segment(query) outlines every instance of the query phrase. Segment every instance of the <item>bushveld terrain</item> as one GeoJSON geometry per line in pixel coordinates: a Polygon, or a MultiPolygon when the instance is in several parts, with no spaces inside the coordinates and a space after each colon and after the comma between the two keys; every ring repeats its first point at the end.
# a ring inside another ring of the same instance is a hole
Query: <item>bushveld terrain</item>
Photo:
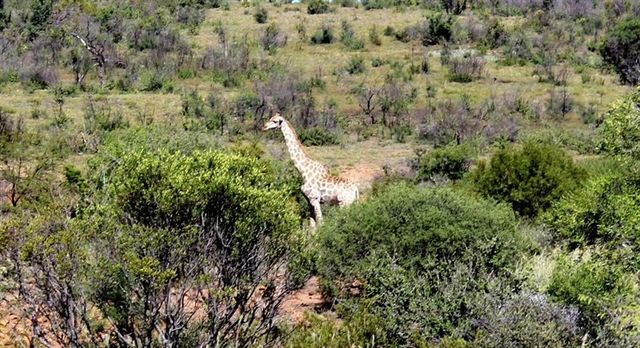
{"type": "Polygon", "coordinates": [[[365,0],[285,2],[202,0],[116,1],[0,0],[0,346],[265,346],[310,347],[440,346],[445,347],[640,346],[638,229],[640,216],[640,149],[640,93],[635,87],[640,81],[640,3],[630,0],[513,0],[505,1],[365,0]],[[302,179],[291,163],[280,132],[261,132],[261,126],[278,111],[294,126],[308,155],[359,186],[363,199],[347,209],[325,206],[326,222],[315,232],[308,227],[309,205],[300,191],[302,179]]]}

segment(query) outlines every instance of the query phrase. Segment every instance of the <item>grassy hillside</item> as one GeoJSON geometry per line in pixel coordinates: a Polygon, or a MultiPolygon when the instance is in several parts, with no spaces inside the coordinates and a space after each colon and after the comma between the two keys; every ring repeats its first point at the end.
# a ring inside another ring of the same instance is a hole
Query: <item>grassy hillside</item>
{"type": "Polygon", "coordinates": [[[640,137],[637,51],[640,47],[640,5],[633,1],[556,0],[552,1],[379,0],[323,2],[192,0],[126,1],[0,0],[0,346],[122,346],[433,347],[640,346],[638,242],[639,180],[637,141],[640,137]],[[310,205],[300,189],[303,179],[293,166],[279,131],[261,132],[262,125],[278,111],[294,126],[309,156],[359,185],[362,200],[344,210],[323,205],[326,221],[315,233],[309,226],[310,205]]]}

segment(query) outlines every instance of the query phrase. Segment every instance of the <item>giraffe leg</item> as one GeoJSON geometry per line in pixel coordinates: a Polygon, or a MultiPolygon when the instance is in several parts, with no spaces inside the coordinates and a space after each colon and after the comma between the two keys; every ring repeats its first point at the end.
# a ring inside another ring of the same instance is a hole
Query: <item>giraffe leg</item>
{"type": "Polygon", "coordinates": [[[313,222],[310,223],[311,229],[315,230],[317,226],[321,224],[322,218],[322,214],[320,204],[320,197],[319,193],[310,185],[305,184],[301,188],[307,199],[312,208],[312,213],[313,217],[312,218],[313,222]]]}
{"type": "Polygon", "coordinates": [[[320,225],[322,222],[323,216],[322,218],[322,213],[320,205],[320,201],[319,199],[315,199],[310,201],[313,209],[314,215],[314,217],[316,225],[320,225]]]}

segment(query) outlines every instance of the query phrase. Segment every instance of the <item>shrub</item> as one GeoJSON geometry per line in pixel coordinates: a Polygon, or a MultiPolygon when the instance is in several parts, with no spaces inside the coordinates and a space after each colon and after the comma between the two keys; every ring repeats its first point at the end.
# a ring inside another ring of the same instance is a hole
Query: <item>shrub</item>
{"type": "Polygon", "coordinates": [[[359,50],[364,48],[364,40],[357,37],[351,26],[348,21],[342,21],[341,25],[342,31],[340,35],[340,41],[348,48],[352,50],[359,50]]]}
{"type": "Polygon", "coordinates": [[[548,292],[556,300],[565,304],[577,306],[580,310],[582,325],[588,329],[594,345],[601,346],[624,346],[635,345],[640,339],[640,325],[632,318],[637,318],[640,312],[637,308],[637,299],[639,295],[636,282],[637,278],[631,273],[624,272],[621,267],[604,259],[594,258],[575,261],[571,260],[566,257],[561,257],[554,270],[548,292]]]}
{"type": "Polygon", "coordinates": [[[549,91],[549,96],[547,100],[547,113],[552,117],[557,120],[564,120],[567,114],[572,111],[574,104],[573,98],[569,92],[566,88],[560,88],[559,91],[555,89],[549,91]]]}
{"type": "Polygon", "coordinates": [[[640,261],[640,243],[640,228],[636,222],[640,215],[640,175],[637,170],[619,170],[614,174],[610,173],[592,178],[580,189],[563,197],[545,217],[545,221],[551,228],[557,240],[566,244],[571,248],[594,246],[602,247],[608,260],[614,260],[632,270],[640,261]]]}
{"type": "Polygon", "coordinates": [[[495,301],[490,305],[481,325],[481,332],[472,343],[476,346],[483,347],[503,347],[508,346],[531,347],[539,346],[556,347],[579,346],[584,336],[580,323],[580,312],[574,308],[552,302],[548,295],[523,292],[525,293],[508,296],[504,301],[495,301]]]}
{"type": "Polygon", "coordinates": [[[618,23],[607,35],[601,49],[601,54],[606,62],[613,65],[616,71],[618,72],[623,83],[634,85],[640,84],[640,62],[637,54],[640,50],[640,19],[631,17],[618,23]]]}
{"type": "Polygon", "coordinates": [[[62,346],[76,338],[78,347],[96,342],[113,330],[120,332],[115,342],[126,344],[140,338],[151,345],[168,344],[242,346],[271,345],[276,331],[274,318],[284,295],[291,291],[292,273],[283,270],[298,252],[303,240],[298,232],[299,220],[286,188],[273,186],[279,179],[268,164],[258,159],[214,151],[196,151],[188,155],[164,150],[146,152],[138,150],[126,153],[115,162],[111,159],[96,168],[90,203],[76,219],[69,219],[66,212],[70,207],[52,207],[55,216],[41,216],[28,222],[30,234],[20,248],[22,266],[34,270],[28,277],[16,279],[24,286],[29,283],[30,310],[47,307],[47,321],[57,329],[54,337],[62,346]],[[194,316],[192,307],[183,305],[187,300],[202,311],[202,316],[194,316]],[[267,288],[258,305],[252,293],[267,288]],[[49,296],[52,287],[64,292],[65,296],[49,296]],[[68,321],[68,315],[86,319],[68,321]],[[109,321],[108,330],[102,323],[109,321]]]}
{"type": "Polygon", "coordinates": [[[501,46],[505,43],[507,36],[504,27],[498,19],[493,18],[489,21],[488,25],[485,41],[488,46],[493,49],[497,48],[501,46]]]}
{"type": "Polygon", "coordinates": [[[450,41],[452,36],[452,29],[454,21],[453,17],[441,13],[437,13],[429,16],[425,22],[421,25],[420,29],[421,39],[424,46],[428,46],[450,41]]]}
{"type": "Polygon", "coordinates": [[[311,43],[314,44],[331,44],[334,40],[335,36],[334,38],[333,28],[328,24],[326,23],[322,25],[322,26],[319,30],[315,32],[311,38],[311,43]]]}
{"type": "Polygon", "coordinates": [[[311,146],[334,145],[338,143],[338,138],[336,134],[328,131],[323,128],[319,127],[314,127],[312,128],[299,129],[298,133],[300,140],[304,145],[311,146]]]}
{"type": "Polygon", "coordinates": [[[190,92],[182,95],[182,115],[188,117],[200,119],[205,117],[205,106],[204,102],[195,89],[190,92]]]}
{"type": "Polygon", "coordinates": [[[272,51],[277,48],[284,47],[287,42],[287,35],[280,30],[275,23],[271,23],[273,24],[268,25],[264,33],[261,38],[261,43],[264,50],[268,51],[272,51]]]}
{"type": "Polygon", "coordinates": [[[450,180],[460,180],[470,167],[472,155],[470,145],[453,145],[437,148],[430,152],[425,154],[419,155],[414,165],[417,173],[416,178],[419,181],[435,181],[437,176],[444,177],[450,180]]]}
{"type": "Polygon", "coordinates": [[[531,40],[523,30],[520,29],[510,33],[504,47],[503,46],[504,59],[503,63],[507,65],[524,65],[533,58],[531,40]]]}
{"type": "Polygon", "coordinates": [[[388,62],[382,58],[378,57],[374,57],[371,62],[371,66],[375,68],[375,67],[379,67],[382,66],[388,62]]]}
{"type": "Polygon", "coordinates": [[[372,26],[369,32],[369,39],[371,43],[377,46],[380,46],[382,43],[380,36],[377,28],[375,24],[374,26],[372,26]]]}
{"type": "Polygon", "coordinates": [[[122,128],[126,128],[129,126],[128,122],[124,117],[121,111],[111,106],[108,102],[98,101],[89,98],[87,101],[84,113],[84,131],[88,134],[93,134],[98,132],[111,131],[122,128]]]}
{"type": "MultiPolygon", "coordinates": [[[[390,186],[365,202],[340,211],[321,228],[319,235],[320,251],[318,269],[324,280],[327,294],[339,297],[338,312],[345,321],[360,320],[364,314],[376,331],[367,333],[364,338],[370,341],[375,333],[375,342],[383,346],[418,346],[439,340],[449,335],[474,336],[476,320],[484,316],[488,297],[519,282],[509,275],[527,244],[517,230],[515,216],[510,209],[448,189],[418,189],[402,183],[390,186]]],[[[355,331],[354,336],[362,334],[355,331]]]]}
{"type": "Polygon", "coordinates": [[[311,0],[308,2],[307,9],[307,13],[311,15],[317,14],[321,14],[329,12],[330,10],[329,4],[326,1],[322,0],[311,0]]]}
{"type": "Polygon", "coordinates": [[[455,15],[460,15],[466,8],[467,4],[467,0],[441,0],[440,3],[447,13],[451,13],[455,15]]]}
{"type": "Polygon", "coordinates": [[[565,194],[576,188],[585,175],[584,170],[576,166],[570,156],[563,151],[552,145],[527,143],[520,147],[512,147],[499,150],[493,155],[488,164],[484,162],[479,163],[473,178],[477,190],[486,196],[509,203],[515,211],[524,216],[534,217],[548,208],[565,194]]]}
{"type": "Polygon", "coordinates": [[[366,70],[365,64],[363,58],[359,56],[353,56],[347,63],[346,70],[348,73],[353,75],[358,74],[364,73],[366,70]]]}
{"type": "Polygon", "coordinates": [[[163,90],[169,92],[173,91],[173,84],[171,80],[168,75],[158,70],[153,70],[151,71],[147,71],[141,75],[140,80],[140,90],[149,92],[163,90]]]}
{"type": "Polygon", "coordinates": [[[410,270],[434,270],[444,275],[451,274],[450,264],[471,262],[478,266],[483,265],[499,273],[508,273],[510,268],[514,266],[524,242],[516,229],[516,220],[510,209],[464,195],[449,189],[420,189],[406,185],[394,185],[365,203],[340,211],[332,219],[328,220],[319,232],[321,254],[319,267],[322,275],[329,279],[360,278],[364,274],[359,272],[368,268],[368,258],[388,255],[394,258],[397,266],[410,270]]]}
{"type": "Polygon", "coordinates": [[[608,155],[625,157],[634,160],[640,159],[640,128],[640,88],[633,93],[623,98],[618,102],[609,110],[605,114],[603,118],[604,120],[598,131],[599,135],[599,148],[608,155]]]}
{"type": "Polygon", "coordinates": [[[479,57],[453,57],[448,60],[448,70],[449,68],[448,77],[449,81],[465,83],[481,78],[484,72],[485,62],[483,58],[479,57]]]}
{"type": "Polygon", "coordinates": [[[257,23],[262,24],[266,23],[268,19],[268,11],[263,7],[258,7],[255,12],[254,15],[254,19],[255,19],[257,23]]]}

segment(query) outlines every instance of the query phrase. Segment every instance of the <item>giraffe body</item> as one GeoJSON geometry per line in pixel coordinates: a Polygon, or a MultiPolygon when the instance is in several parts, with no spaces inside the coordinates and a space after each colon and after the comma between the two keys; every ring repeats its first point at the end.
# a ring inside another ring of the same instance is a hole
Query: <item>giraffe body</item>
{"type": "Polygon", "coordinates": [[[286,120],[277,113],[264,125],[263,130],[274,129],[278,128],[282,131],[288,151],[295,166],[302,176],[304,181],[301,189],[312,207],[314,218],[311,223],[312,227],[322,222],[322,213],[320,203],[338,204],[339,206],[343,207],[353,203],[359,198],[359,192],[357,186],[347,180],[331,175],[326,168],[320,163],[310,158],[306,155],[294,129],[286,120]]]}

